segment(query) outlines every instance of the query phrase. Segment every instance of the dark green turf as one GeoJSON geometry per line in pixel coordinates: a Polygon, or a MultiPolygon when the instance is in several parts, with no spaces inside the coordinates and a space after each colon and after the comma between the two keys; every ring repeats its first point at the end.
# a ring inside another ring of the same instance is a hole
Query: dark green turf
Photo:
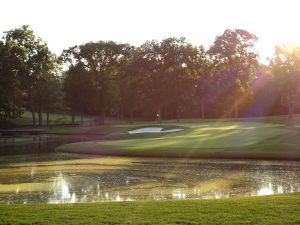
{"type": "Polygon", "coordinates": [[[89,203],[58,205],[0,205],[0,225],[17,224],[21,225],[30,224],[50,225],[59,224],[79,225],[84,224],[188,224],[226,224],[230,225],[237,224],[268,224],[272,225],[279,224],[285,225],[292,224],[300,224],[300,194],[288,194],[282,195],[216,200],[184,200],[162,201],[148,201],[126,202],[104,203],[89,203]]]}

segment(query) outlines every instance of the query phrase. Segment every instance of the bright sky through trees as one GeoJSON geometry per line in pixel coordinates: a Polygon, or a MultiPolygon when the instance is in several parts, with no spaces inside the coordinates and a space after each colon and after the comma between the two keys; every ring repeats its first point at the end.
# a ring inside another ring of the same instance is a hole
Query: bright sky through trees
{"type": "Polygon", "coordinates": [[[258,36],[259,40],[257,48],[263,62],[273,54],[273,46],[277,44],[300,43],[300,30],[298,24],[300,20],[300,0],[247,0],[188,0],[182,1],[176,0],[51,0],[10,0],[1,2],[0,25],[0,33],[26,24],[30,25],[37,35],[43,38],[53,52],[60,54],[63,49],[74,45],[96,40],[113,40],[119,42],[127,42],[131,44],[138,45],[148,40],[155,39],[160,40],[167,37],[174,36],[178,37],[184,36],[195,45],[203,44],[206,48],[213,43],[215,36],[222,34],[226,28],[239,28],[248,30],[258,36]]]}

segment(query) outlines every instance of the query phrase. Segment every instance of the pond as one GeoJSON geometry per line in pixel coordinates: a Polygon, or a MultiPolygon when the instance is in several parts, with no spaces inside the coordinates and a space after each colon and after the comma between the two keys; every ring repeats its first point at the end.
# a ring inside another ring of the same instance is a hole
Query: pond
{"type": "Polygon", "coordinates": [[[291,161],[267,161],[223,160],[175,159],[138,158],[128,157],[111,157],[87,155],[55,153],[45,153],[27,155],[5,156],[0,157],[0,202],[9,204],[16,203],[24,204],[37,203],[64,203],[87,202],[118,201],[149,200],[186,199],[231,198],[231,197],[265,195],[295,192],[300,192],[300,163],[291,161]]]}

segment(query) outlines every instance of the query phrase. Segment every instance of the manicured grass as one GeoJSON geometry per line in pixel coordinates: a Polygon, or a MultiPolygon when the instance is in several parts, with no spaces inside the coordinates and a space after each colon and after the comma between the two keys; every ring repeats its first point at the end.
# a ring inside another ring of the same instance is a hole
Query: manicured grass
{"type": "Polygon", "coordinates": [[[111,155],[136,156],[175,157],[202,157],[225,158],[238,158],[291,159],[300,159],[300,147],[299,130],[296,123],[293,126],[287,125],[283,122],[279,123],[249,122],[215,120],[210,122],[202,121],[182,121],[180,124],[169,121],[154,125],[148,124],[124,125],[114,125],[104,139],[113,139],[75,143],[59,146],[58,151],[78,153],[87,153],[111,155]],[[135,128],[157,126],[168,127],[180,125],[184,130],[179,132],[172,133],[152,134],[132,134],[130,135],[126,132],[135,128]]]}
{"type": "Polygon", "coordinates": [[[186,200],[164,201],[147,201],[125,202],[103,203],[89,203],[57,205],[47,205],[43,204],[29,205],[0,205],[0,224],[23,224],[49,224],[53,225],[58,224],[68,224],[72,225],[81,224],[231,224],[281,224],[285,225],[292,224],[300,224],[300,193],[296,194],[291,194],[268,196],[245,198],[214,200],[186,200]]]}

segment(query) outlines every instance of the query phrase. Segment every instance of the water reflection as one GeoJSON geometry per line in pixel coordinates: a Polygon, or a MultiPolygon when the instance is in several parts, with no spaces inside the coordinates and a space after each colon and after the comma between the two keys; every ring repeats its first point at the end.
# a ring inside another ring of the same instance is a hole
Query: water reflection
{"type": "Polygon", "coordinates": [[[75,203],[76,201],[76,195],[74,192],[70,193],[70,187],[69,189],[70,184],[66,182],[66,181],[64,178],[62,173],[60,173],[58,177],[55,178],[53,184],[53,189],[52,187],[53,192],[52,196],[49,197],[48,203],[56,204],[63,203],[75,203]]]}
{"type": "Polygon", "coordinates": [[[9,164],[0,168],[0,203],[45,203],[54,204],[84,202],[119,201],[150,200],[181,199],[191,199],[228,198],[242,196],[268,195],[295,192],[300,192],[300,162],[240,161],[216,160],[183,160],[133,159],[112,157],[108,158],[94,158],[82,160],[75,160],[71,161],[61,161],[57,164],[50,162],[37,163],[29,166],[22,164],[9,164]],[[10,177],[6,175],[10,170],[10,177]]]}
{"type": "Polygon", "coordinates": [[[185,190],[183,189],[173,189],[172,192],[172,199],[185,199],[186,197],[185,190]]]}
{"type": "Polygon", "coordinates": [[[272,184],[270,183],[269,182],[268,186],[263,186],[257,191],[257,195],[261,196],[262,195],[270,195],[274,194],[273,187],[272,189],[272,184]]]}

